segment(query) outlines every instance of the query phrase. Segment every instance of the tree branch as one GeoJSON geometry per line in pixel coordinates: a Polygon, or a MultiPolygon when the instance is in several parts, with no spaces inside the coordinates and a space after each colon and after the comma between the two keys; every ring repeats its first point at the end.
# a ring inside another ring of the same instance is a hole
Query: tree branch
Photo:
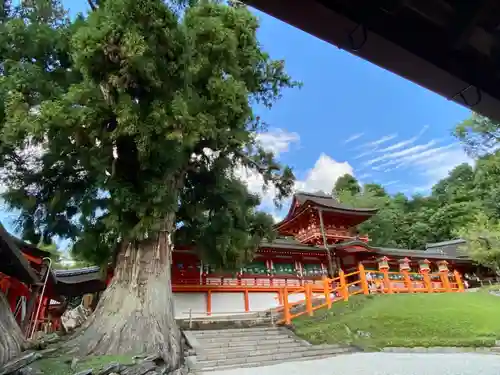
{"type": "Polygon", "coordinates": [[[91,0],[87,0],[88,3],[92,10],[93,11],[95,11],[97,8],[96,4],[91,0]]]}

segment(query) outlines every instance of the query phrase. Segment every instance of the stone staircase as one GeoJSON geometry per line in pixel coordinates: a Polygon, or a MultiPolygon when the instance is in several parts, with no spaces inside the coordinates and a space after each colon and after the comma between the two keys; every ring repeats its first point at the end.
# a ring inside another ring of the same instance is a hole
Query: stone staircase
{"type": "Polygon", "coordinates": [[[284,362],[323,358],[354,351],[353,348],[330,345],[312,345],[296,336],[289,330],[283,327],[256,327],[254,328],[247,328],[215,330],[184,331],[185,337],[196,354],[187,358],[187,362],[190,372],[196,373],[235,368],[262,366],[284,362]]]}

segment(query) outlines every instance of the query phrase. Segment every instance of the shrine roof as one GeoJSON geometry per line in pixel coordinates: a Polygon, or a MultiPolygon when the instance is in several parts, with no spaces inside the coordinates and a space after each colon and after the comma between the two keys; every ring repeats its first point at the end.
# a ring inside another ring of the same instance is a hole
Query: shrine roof
{"type": "Polygon", "coordinates": [[[333,212],[348,217],[355,218],[353,224],[356,225],[377,213],[378,209],[368,208],[358,208],[350,207],[339,202],[331,196],[321,192],[315,193],[298,192],[294,196],[288,212],[285,218],[280,222],[275,224],[275,228],[279,228],[281,229],[285,226],[290,224],[304,213],[307,212],[309,207],[314,207],[319,208],[326,212],[333,212]]]}
{"type": "Polygon", "coordinates": [[[32,244],[26,242],[18,238],[11,235],[11,237],[14,243],[18,246],[21,251],[29,255],[40,258],[49,257],[51,256],[51,253],[40,249],[36,246],[32,244]]]}
{"type": "Polygon", "coordinates": [[[87,267],[78,269],[66,270],[54,270],[53,273],[56,279],[56,289],[58,293],[64,296],[69,297],[98,292],[105,289],[106,285],[102,277],[101,269],[97,266],[87,267]]]}
{"type": "Polygon", "coordinates": [[[315,250],[324,251],[324,249],[314,245],[306,245],[301,243],[293,238],[289,237],[283,238],[277,238],[270,242],[262,242],[260,246],[262,248],[272,248],[303,251],[308,251],[315,250]]]}
{"type": "Polygon", "coordinates": [[[312,202],[316,205],[324,208],[328,208],[347,211],[363,213],[375,214],[377,211],[377,209],[369,208],[358,208],[350,207],[339,202],[331,196],[321,192],[315,193],[297,192],[294,197],[301,206],[308,201],[312,202]]]}
{"type": "Polygon", "coordinates": [[[424,250],[404,249],[400,249],[379,247],[377,249],[380,254],[391,256],[403,256],[417,258],[426,259],[453,260],[461,260],[465,261],[470,260],[466,257],[459,257],[446,254],[436,253],[432,253],[424,250]]]}
{"type": "Polygon", "coordinates": [[[26,258],[24,257],[15,240],[5,229],[0,222],[0,272],[18,279],[20,281],[30,284],[36,284],[40,283],[40,279],[26,258]]]}
{"type": "Polygon", "coordinates": [[[446,241],[435,243],[430,243],[426,244],[426,248],[425,252],[429,254],[441,254],[447,256],[460,258],[465,259],[469,257],[461,252],[460,246],[466,244],[466,241],[462,239],[455,239],[453,240],[446,241]]]}
{"type": "Polygon", "coordinates": [[[376,254],[389,256],[404,257],[424,259],[452,260],[467,261],[471,260],[467,257],[461,256],[457,256],[452,254],[444,253],[432,252],[424,250],[414,249],[404,249],[384,247],[373,247],[361,241],[346,241],[332,246],[332,248],[347,247],[352,247],[356,246],[360,247],[365,247],[367,252],[375,253],[376,254]]]}

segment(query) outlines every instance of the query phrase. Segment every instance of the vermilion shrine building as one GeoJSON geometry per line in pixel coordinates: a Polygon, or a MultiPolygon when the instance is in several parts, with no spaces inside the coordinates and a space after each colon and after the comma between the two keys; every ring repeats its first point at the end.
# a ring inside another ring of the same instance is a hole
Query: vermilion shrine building
{"type": "MultiPolygon", "coordinates": [[[[278,238],[271,243],[262,243],[253,261],[237,273],[220,271],[200,260],[194,247],[176,246],[173,251],[172,278],[176,317],[213,315],[266,310],[279,304],[285,285],[290,290],[309,284],[320,286],[330,267],[348,273],[357,269],[360,262],[368,270],[377,270],[382,257],[392,271],[399,271],[402,262],[410,266],[410,271],[418,272],[423,263],[429,266],[431,273],[438,270],[438,264],[446,261],[450,270],[456,270],[463,274],[476,272],[478,266],[456,249],[465,241],[458,240],[428,245],[425,250],[413,250],[395,249],[370,246],[368,237],[358,234],[357,226],[377,213],[375,209],[355,209],[341,205],[331,197],[317,194],[298,193],[294,196],[288,214],[276,227],[278,238]]],[[[46,272],[48,265],[46,261],[50,254],[11,236],[0,226],[0,289],[6,296],[19,323],[28,335],[34,324],[37,328],[50,321],[55,325],[68,300],[75,296],[102,291],[110,280],[111,274],[105,275],[96,267],[64,271],[58,270],[46,272]],[[43,285],[46,277],[45,290],[43,285]]],[[[397,281],[401,275],[388,273],[397,281]]],[[[296,299],[304,298],[298,293],[296,299]]]]}
{"type": "Polygon", "coordinates": [[[457,251],[457,246],[465,242],[461,240],[427,245],[426,250],[416,250],[396,249],[370,246],[368,236],[358,235],[357,226],[377,213],[376,209],[359,209],[347,207],[338,203],[331,196],[303,193],[299,193],[294,196],[288,213],[284,219],[275,226],[279,237],[271,243],[262,243],[253,262],[242,269],[238,274],[218,272],[212,267],[198,260],[195,249],[179,247],[174,248],[172,271],[172,280],[176,304],[176,316],[184,316],[191,309],[192,314],[217,313],[223,314],[267,309],[278,304],[280,291],[285,285],[292,289],[308,283],[320,285],[323,277],[328,274],[330,257],[333,268],[341,269],[346,273],[356,270],[360,262],[368,270],[378,270],[379,260],[384,257],[388,258],[389,271],[399,271],[401,260],[407,261],[414,272],[419,272],[421,262],[428,263],[431,272],[438,271],[438,262],[447,261],[449,270],[456,270],[463,274],[474,272],[477,267],[471,260],[457,251]]]}

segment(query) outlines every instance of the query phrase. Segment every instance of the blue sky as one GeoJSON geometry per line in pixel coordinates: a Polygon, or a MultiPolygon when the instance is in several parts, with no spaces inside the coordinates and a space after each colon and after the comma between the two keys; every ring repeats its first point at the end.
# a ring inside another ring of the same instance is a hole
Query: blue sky
{"type": "MultiPolygon", "coordinates": [[[[265,121],[270,124],[269,132],[261,135],[262,143],[279,154],[280,160],[292,166],[297,177],[297,189],[309,191],[330,191],[336,179],[346,173],[351,173],[363,182],[376,182],[386,186],[390,193],[401,191],[409,195],[416,193],[427,193],[432,185],[447,174],[455,165],[470,161],[450,132],[457,123],[469,116],[468,110],[423,88],[262,13],[256,12],[261,21],[258,37],[264,48],[274,59],[285,59],[288,73],[304,84],[301,89],[285,91],[281,101],[271,110],[257,109],[265,121]]],[[[277,218],[283,215],[287,208],[276,210],[272,204],[273,191],[264,193],[263,208],[273,213],[277,218]]],[[[73,15],[87,9],[87,2],[83,0],[66,0],[65,4],[73,15]]],[[[0,209],[0,220],[13,232],[12,221],[15,215],[0,209]]],[[[251,190],[261,191],[259,177],[246,175],[251,190]]]]}

